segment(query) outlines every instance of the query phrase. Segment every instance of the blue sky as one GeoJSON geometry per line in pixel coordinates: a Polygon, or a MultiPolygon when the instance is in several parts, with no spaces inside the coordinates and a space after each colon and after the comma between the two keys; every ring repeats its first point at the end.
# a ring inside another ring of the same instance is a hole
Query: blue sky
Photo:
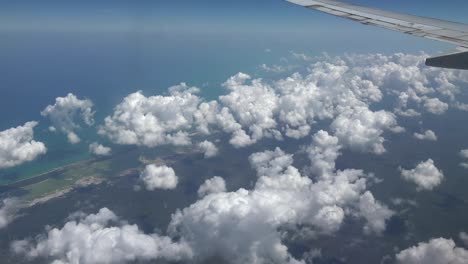
{"type": "MultiPolygon", "coordinates": [[[[26,0],[24,1],[3,1],[0,5],[0,15],[3,27],[12,30],[91,30],[163,30],[213,32],[219,32],[233,30],[240,32],[265,32],[291,30],[305,31],[312,29],[323,29],[324,23],[329,28],[334,27],[339,28],[349,23],[326,15],[314,13],[292,5],[283,0],[239,0],[235,1],[201,0],[197,1],[189,0],[143,0],[139,1],[125,0],[87,0],[81,1],[61,0],[50,0],[40,1],[26,0]]],[[[414,0],[385,0],[381,1],[359,0],[347,0],[353,3],[426,16],[432,16],[444,19],[468,22],[466,15],[468,3],[462,0],[436,1],[414,0]]]]}

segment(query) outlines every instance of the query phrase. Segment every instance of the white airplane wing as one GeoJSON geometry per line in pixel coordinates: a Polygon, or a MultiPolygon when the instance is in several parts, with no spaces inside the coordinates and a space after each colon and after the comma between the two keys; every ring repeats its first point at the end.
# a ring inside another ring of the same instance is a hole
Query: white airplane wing
{"type": "Polygon", "coordinates": [[[286,0],[292,3],[305,7],[348,19],[353,20],[366,25],[376,26],[412,35],[454,44],[458,46],[455,51],[427,59],[426,64],[430,66],[468,70],[468,25],[466,24],[416,16],[392,12],[350,4],[332,0],[286,0]]]}

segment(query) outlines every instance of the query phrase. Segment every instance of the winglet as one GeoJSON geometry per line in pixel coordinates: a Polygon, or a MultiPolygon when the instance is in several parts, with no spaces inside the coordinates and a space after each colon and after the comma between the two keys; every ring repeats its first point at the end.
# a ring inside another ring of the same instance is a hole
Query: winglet
{"type": "Polygon", "coordinates": [[[468,70],[468,49],[462,48],[461,48],[451,52],[447,53],[426,59],[426,65],[429,66],[444,68],[457,69],[464,70],[468,70]]]}

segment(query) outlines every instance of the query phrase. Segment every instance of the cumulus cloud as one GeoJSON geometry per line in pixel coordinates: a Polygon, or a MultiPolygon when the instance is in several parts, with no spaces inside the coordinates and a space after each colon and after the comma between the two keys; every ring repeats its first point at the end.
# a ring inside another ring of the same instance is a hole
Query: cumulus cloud
{"type": "Polygon", "coordinates": [[[96,142],[89,144],[89,148],[90,152],[94,154],[95,155],[102,156],[106,156],[110,155],[112,151],[111,148],[107,147],[104,146],[96,142]]]}
{"type": "Polygon", "coordinates": [[[367,192],[363,194],[360,198],[359,202],[360,214],[368,221],[364,227],[364,231],[367,233],[373,233],[371,232],[382,233],[386,228],[386,221],[395,213],[387,207],[376,200],[371,192],[367,191],[367,192]]]}
{"type": "MultiPolygon", "coordinates": [[[[229,124],[228,128],[234,127],[231,143],[235,146],[240,147],[252,144],[265,137],[272,137],[281,138],[280,132],[276,130],[277,124],[274,117],[275,112],[278,105],[278,96],[272,88],[258,80],[254,80],[249,84],[245,83],[252,78],[245,73],[240,73],[225,81],[224,86],[231,92],[226,95],[220,96],[220,100],[224,106],[228,109],[229,114],[233,116],[232,124],[229,124]]],[[[228,132],[232,132],[227,130],[225,124],[224,129],[228,132]]]]}
{"type": "Polygon", "coordinates": [[[431,190],[440,185],[444,177],[443,172],[436,167],[432,159],[428,159],[427,161],[419,163],[415,168],[410,170],[406,170],[400,167],[401,175],[406,181],[414,182],[417,186],[417,190],[431,190]]]}
{"type": "Polygon", "coordinates": [[[171,239],[167,237],[154,234],[145,234],[135,225],[131,225],[119,223],[119,219],[113,212],[106,208],[102,208],[97,214],[92,214],[80,219],[68,222],[61,228],[54,228],[48,231],[46,236],[37,237],[35,241],[27,240],[15,241],[12,245],[12,249],[15,253],[24,255],[31,259],[39,257],[52,258],[56,264],[69,264],[80,263],[84,264],[123,263],[162,259],[170,261],[178,261],[191,258],[192,254],[191,250],[183,241],[175,242],[171,239]]]}
{"type": "Polygon", "coordinates": [[[347,73],[349,69],[343,61],[337,64],[325,63],[314,64],[310,70],[310,74],[305,77],[296,73],[285,79],[269,85],[260,79],[251,80],[250,76],[242,73],[230,78],[224,85],[230,90],[227,95],[221,96],[220,100],[228,117],[230,131],[225,128],[225,132],[233,132],[231,143],[240,147],[252,144],[265,137],[280,139],[285,137],[300,138],[307,136],[310,132],[313,124],[322,120],[334,120],[332,127],[343,144],[359,151],[374,152],[378,154],[384,152],[382,133],[386,130],[402,130],[397,125],[396,118],[393,114],[385,111],[372,112],[369,108],[369,103],[381,101],[382,92],[371,82],[347,73]],[[360,135],[351,135],[350,131],[357,128],[360,135]],[[358,123],[357,127],[351,126],[358,123]]]}
{"type": "Polygon", "coordinates": [[[58,130],[66,134],[70,143],[75,144],[80,142],[80,139],[75,131],[79,126],[80,120],[87,125],[90,126],[94,124],[94,113],[92,109],[93,103],[88,99],[78,99],[74,94],[70,93],[66,96],[56,98],[55,104],[47,106],[41,113],[42,116],[49,118],[53,125],[50,130],[53,131],[58,130]]]}
{"type": "Polygon", "coordinates": [[[335,162],[337,158],[341,155],[339,142],[337,137],[331,136],[325,131],[321,130],[313,136],[313,143],[307,150],[307,152],[311,161],[311,172],[323,178],[325,178],[333,174],[335,170],[335,162]]]}
{"type": "Polygon", "coordinates": [[[0,205],[0,229],[4,228],[10,223],[14,220],[16,213],[19,208],[19,204],[18,200],[12,198],[8,198],[3,200],[0,205]]]}
{"type": "Polygon", "coordinates": [[[324,122],[331,124],[330,130],[339,140],[342,146],[353,150],[382,154],[385,150],[385,131],[400,132],[405,130],[397,125],[396,115],[415,118],[425,112],[441,114],[448,110],[449,105],[455,106],[463,104],[456,101],[460,86],[468,83],[468,77],[457,71],[429,68],[424,66],[425,55],[396,54],[389,56],[378,54],[360,54],[342,57],[326,57],[320,61],[310,65],[306,74],[295,73],[284,79],[267,81],[260,79],[252,79],[249,74],[239,73],[231,77],[223,84],[227,92],[215,101],[206,102],[196,95],[199,89],[183,84],[170,88],[168,95],[147,97],[138,92],[127,96],[115,109],[114,114],[108,117],[99,132],[119,144],[129,144],[153,147],[164,144],[186,145],[191,143],[191,135],[195,132],[208,134],[215,130],[220,130],[231,135],[230,143],[236,147],[246,147],[266,138],[281,140],[285,138],[304,138],[314,131],[314,127],[317,123],[324,122]],[[386,95],[386,105],[393,105],[392,113],[378,104],[386,95]]]}
{"type": "Polygon", "coordinates": [[[154,96],[146,97],[140,91],[129,95],[118,105],[115,107],[113,115],[105,118],[105,124],[99,130],[99,134],[107,136],[116,143],[130,145],[136,145],[152,147],[168,144],[177,145],[186,145],[191,144],[189,133],[193,127],[197,116],[203,117],[203,113],[213,112],[209,105],[203,105],[204,112],[197,111],[202,100],[196,94],[199,89],[182,84],[169,88],[169,96],[154,96]]]}
{"type": "Polygon", "coordinates": [[[216,156],[218,153],[218,149],[215,144],[209,141],[206,140],[198,144],[198,147],[203,154],[204,152],[204,157],[206,158],[210,158],[216,156]]]}
{"type": "Polygon", "coordinates": [[[423,133],[415,133],[414,132],[413,137],[419,140],[437,141],[437,137],[435,133],[431,130],[428,130],[423,133]]]}
{"type": "Polygon", "coordinates": [[[46,153],[47,150],[44,143],[33,140],[34,134],[33,128],[37,125],[37,122],[28,122],[23,125],[15,128],[11,128],[0,132],[0,168],[7,168],[16,166],[35,159],[39,156],[46,153]]]}
{"type": "Polygon", "coordinates": [[[158,189],[162,189],[166,190],[175,189],[178,183],[178,178],[175,173],[175,172],[172,168],[165,166],[158,166],[151,164],[146,166],[145,170],[141,173],[140,178],[144,183],[147,190],[152,191],[158,189]]]}
{"type": "Polygon", "coordinates": [[[226,184],[224,179],[218,176],[216,176],[212,178],[207,180],[199,187],[198,192],[197,192],[199,197],[203,197],[209,194],[217,193],[226,192],[226,184]]]}
{"type": "Polygon", "coordinates": [[[432,98],[430,99],[425,99],[425,101],[424,106],[428,112],[439,115],[444,114],[448,109],[448,104],[443,102],[437,98],[432,98]]]}
{"type": "Polygon", "coordinates": [[[394,115],[385,111],[372,112],[367,108],[360,108],[344,112],[335,119],[331,126],[332,129],[343,144],[347,145],[351,149],[364,152],[367,151],[382,155],[386,150],[383,144],[385,140],[382,135],[385,130],[395,129],[398,132],[402,130],[397,125],[396,119],[394,115]]]}
{"type": "Polygon", "coordinates": [[[464,168],[468,169],[468,149],[463,149],[465,150],[461,150],[459,156],[460,154],[460,156],[463,160],[463,162],[459,164],[464,168]]]}
{"type": "Polygon", "coordinates": [[[455,242],[451,239],[438,238],[432,239],[426,243],[420,243],[416,246],[411,247],[400,252],[396,256],[398,263],[407,264],[466,264],[468,257],[468,250],[456,246],[455,242]]]}

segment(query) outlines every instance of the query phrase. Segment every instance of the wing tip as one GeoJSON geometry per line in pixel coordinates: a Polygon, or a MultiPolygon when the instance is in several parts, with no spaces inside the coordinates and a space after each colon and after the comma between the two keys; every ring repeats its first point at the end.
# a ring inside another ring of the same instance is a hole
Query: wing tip
{"type": "Polygon", "coordinates": [[[465,52],[460,52],[442,55],[433,57],[426,59],[425,65],[429,66],[443,68],[455,69],[464,70],[468,70],[468,51],[463,51],[465,52]]]}

